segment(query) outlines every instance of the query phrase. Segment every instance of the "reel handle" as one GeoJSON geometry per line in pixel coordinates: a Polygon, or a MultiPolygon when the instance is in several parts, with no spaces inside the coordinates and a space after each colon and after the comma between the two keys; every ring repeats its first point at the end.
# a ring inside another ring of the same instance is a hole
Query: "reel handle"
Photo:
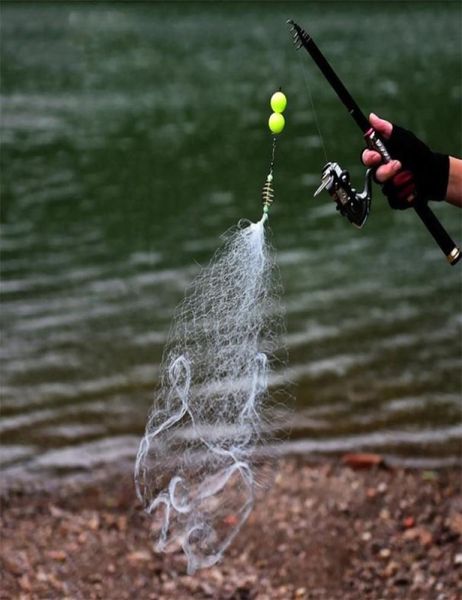
{"type": "MultiPolygon", "coordinates": [[[[437,243],[451,265],[455,265],[461,259],[462,255],[460,250],[427,204],[421,204],[413,207],[419,217],[437,243]]],[[[382,157],[386,164],[392,160],[382,140],[372,126],[364,135],[368,148],[377,151],[382,157]]]]}

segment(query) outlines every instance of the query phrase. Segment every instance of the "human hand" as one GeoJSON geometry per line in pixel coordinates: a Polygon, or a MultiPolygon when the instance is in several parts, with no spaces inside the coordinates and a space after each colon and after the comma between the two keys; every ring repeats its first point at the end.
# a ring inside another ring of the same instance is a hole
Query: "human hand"
{"type": "MultiPolygon", "coordinates": [[[[375,168],[373,167],[378,167],[375,172],[375,178],[380,183],[384,183],[398,173],[401,168],[401,164],[398,159],[382,165],[383,159],[379,152],[369,149],[365,149],[362,154],[362,161],[365,166],[375,168]]],[[[381,136],[384,141],[388,140],[391,136],[393,131],[393,124],[390,122],[380,118],[372,112],[369,117],[369,121],[374,130],[381,136]]]]}
{"type": "Polygon", "coordinates": [[[371,125],[383,139],[388,150],[393,158],[391,162],[382,165],[383,159],[378,152],[368,149],[364,150],[362,157],[363,163],[369,167],[377,167],[375,177],[378,182],[383,184],[382,189],[392,208],[403,210],[431,200],[441,200],[445,198],[448,184],[449,164],[449,156],[436,153],[409,131],[380,118],[372,113],[369,118],[371,125]]]}

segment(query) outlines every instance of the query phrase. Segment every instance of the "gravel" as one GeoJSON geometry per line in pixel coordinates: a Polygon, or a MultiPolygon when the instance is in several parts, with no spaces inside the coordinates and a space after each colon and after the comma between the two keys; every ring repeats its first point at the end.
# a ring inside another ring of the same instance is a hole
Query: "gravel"
{"type": "Polygon", "coordinates": [[[353,468],[339,462],[312,465],[302,460],[284,459],[274,463],[275,476],[271,488],[263,493],[249,519],[220,564],[191,576],[186,575],[184,556],[179,552],[160,556],[153,552],[150,536],[150,518],[143,513],[135,498],[131,475],[125,471],[101,483],[70,485],[54,491],[11,490],[2,498],[1,580],[0,599],[129,599],[178,600],[201,599],[234,600],[311,599],[334,600],[388,599],[425,600],[455,600],[462,597],[462,503],[460,470],[425,471],[388,468],[383,461],[376,461],[360,469],[354,461],[347,461],[353,468]]]}

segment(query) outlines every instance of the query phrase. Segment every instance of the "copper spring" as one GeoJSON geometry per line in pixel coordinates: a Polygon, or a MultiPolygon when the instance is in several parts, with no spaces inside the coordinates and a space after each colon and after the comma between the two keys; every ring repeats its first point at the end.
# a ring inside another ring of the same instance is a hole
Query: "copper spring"
{"type": "Polygon", "coordinates": [[[264,209],[268,209],[274,201],[274,190],[272,186],[273,177],[270,172],[267,177],[266,181],[262,189],[262,200],[264,209]]]}

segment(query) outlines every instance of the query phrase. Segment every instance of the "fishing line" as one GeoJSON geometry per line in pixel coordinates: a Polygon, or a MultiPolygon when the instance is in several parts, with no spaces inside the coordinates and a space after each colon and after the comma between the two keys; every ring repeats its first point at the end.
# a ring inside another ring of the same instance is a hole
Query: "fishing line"
{"type": "Polygon", "coordinates": [[[308,68],[300,55],[298,53],[298,57],[300,64],[301,69],[303,73],[303,77],[307,90],[316,128],[321,141],[324,157],[324,161],[328,163],[328,154],[326,150],[326,145],[321,130],[320,124],[318,118],[317,112],[315,106],[313,97],[309,81],[308,72],[308,68]]]}

